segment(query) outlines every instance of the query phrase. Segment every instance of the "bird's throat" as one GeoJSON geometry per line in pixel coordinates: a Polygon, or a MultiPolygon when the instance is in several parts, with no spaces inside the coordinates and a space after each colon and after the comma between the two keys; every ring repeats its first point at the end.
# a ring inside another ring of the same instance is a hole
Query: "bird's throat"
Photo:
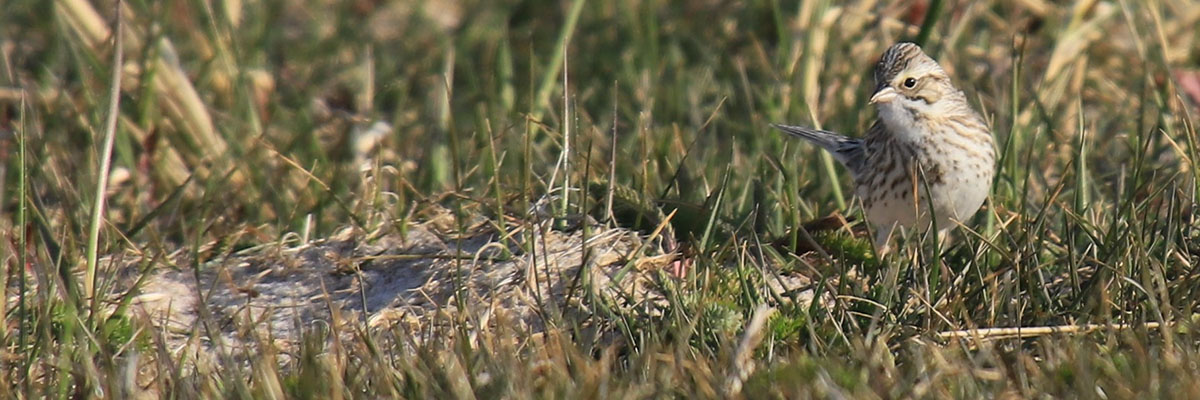
{"type": "Polygon", "coordinates": [[[915,102],[905,102],[898,101],[878,105],[880,119],[887,131],[895,139],[914,142],[921,140],[929,130],[926,106],[915,102]]]}

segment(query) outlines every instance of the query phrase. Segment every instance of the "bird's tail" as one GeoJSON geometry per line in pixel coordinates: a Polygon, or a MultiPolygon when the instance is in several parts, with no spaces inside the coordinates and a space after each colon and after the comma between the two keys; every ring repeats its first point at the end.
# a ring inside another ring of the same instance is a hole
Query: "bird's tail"
{"type": "Polygon", "coordinates": [[[861,157],[862,148],[862,144],[861,140],[847,137],[832,132],[805,127],[776,124],[770,124],[775,128],[794,136],[807,140],[815,144],[829,152],[838,162],[848,166],[861,157]]]}

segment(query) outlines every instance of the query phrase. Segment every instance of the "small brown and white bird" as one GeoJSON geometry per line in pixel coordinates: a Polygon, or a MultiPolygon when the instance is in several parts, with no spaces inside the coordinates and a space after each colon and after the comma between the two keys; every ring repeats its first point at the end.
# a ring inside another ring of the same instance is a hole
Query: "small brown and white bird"
{"type": "Polygon", "coordinates": [[[930,225],[932,211],[939,238],[944,238],[947,232],[973,215],[987,198],[995,171],[995,151],[990,129],[980,115],[970,107],[963,92],[957,89],[941,66],[913,43],[897,43],[884,52],[874,71],[876,86],[870,101],[878,109],[878,118],[861,139],[851,138],[832,132],[803,127],[775,124],[775,128],[812,142],[826,150],[851,173],[868,220],[876,229],[875,246],[880,254],[888,253],[890,239],[896,227],[925,229],[930,225]]]}

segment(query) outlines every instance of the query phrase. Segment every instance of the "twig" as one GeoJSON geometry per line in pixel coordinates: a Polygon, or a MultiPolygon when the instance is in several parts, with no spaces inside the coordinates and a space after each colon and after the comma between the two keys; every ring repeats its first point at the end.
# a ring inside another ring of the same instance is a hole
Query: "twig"
{"type": "Polygon", "coordinates": [[[1157,329],[1163,325],[1158,322],[1149,322],[1142,324],[1091,324],[1027,327],[1017,327],[995,328],[971,329],[939,332],[938,337],[942,339],[954,339],[969,338],[984,339],[1021,338],[1057,334],[1064,334],[1087,333],[1101,329],[1124,330],[1136,327],[1144,327],[1148,329],[1157,329]]]}

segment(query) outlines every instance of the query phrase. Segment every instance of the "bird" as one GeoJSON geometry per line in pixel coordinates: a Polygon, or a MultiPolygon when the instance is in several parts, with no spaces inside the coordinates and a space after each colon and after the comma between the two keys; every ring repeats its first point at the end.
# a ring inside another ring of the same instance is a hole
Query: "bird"
{"type": "Polygon", "coordinates": [[[995,149],[991,130],[983,118],[970,106],[964,93],[954,85],[945,70],[915,43],[901,42],[891,46],[882,54],[874,69],[875,88],[869,102],[877,110],[877,118],[861,138],[848,137],[834,132],[793,125],[771,124],[775,128],[813,143],[831,154],[850,174],[867,220],[875,230],[874,245],[878,254],[885,255],[891,251],[890,241],[896,229],[929,229],[931,221],[938,231],[938,240],[945,240],[949,231],[975,214],[988,196],[995,173],[995,149]]]}

